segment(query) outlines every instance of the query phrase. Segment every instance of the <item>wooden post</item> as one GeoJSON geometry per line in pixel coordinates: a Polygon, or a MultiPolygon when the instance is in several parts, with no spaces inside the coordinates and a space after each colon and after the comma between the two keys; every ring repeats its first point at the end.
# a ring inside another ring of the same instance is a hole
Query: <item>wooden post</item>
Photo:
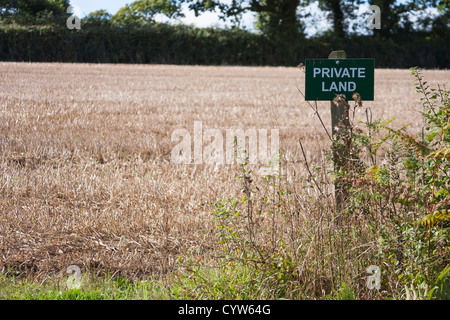
{"type": "MultiPolygon", "coordinates": [[[[332,138],[333,142],[332,150],[333,152],[334,170],[337,175],[341,172],[345,173],[349,156],[351,137],[348,137],[350,128],[349,113],[349,105],[344,95],[339,95],[331,101],[332,138]]],[[[345,203],[348,197],[348,187],[340,176],[337,176],[335,180],[335,189],[336,211],[340,212],[344,209],[345,203]]],[[[339,60],[347,58],[345,51],[342,50],[338,51],[334,51],[329,55],[328,59],[335,59],[337,64],[339,64],[339,60]]]]}
{"type": "MultiPolygon", "coordinates": [[[[344,116],[344,109],[337,106],[335,106],[335,104],[332,100],[331,102],[332,132],[332,136],[334,137],[337,132],[336,131],[337,127],[344,116]]],[[[335,51],[331,52],[328,58],[329,59],[346,59],[347,57],[346,52],[342,50],[338,50],[340,51],[335,51]]]]}

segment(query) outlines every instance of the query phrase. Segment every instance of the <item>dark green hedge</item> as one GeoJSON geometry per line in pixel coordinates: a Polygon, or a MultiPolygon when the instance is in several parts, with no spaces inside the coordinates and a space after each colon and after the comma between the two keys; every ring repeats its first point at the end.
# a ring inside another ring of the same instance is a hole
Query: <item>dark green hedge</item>
{"type": "Polygon", "coordinates": [[[100,26],[82,26],[82,30],[71,30],[46,26],[0,26],[0,61],[59,62],[126,63],[165,64],[234,65],[283,65],[294,66],[308,58],[326,58],[331,50],[345,49],[349,57],[368,58],[376,58],[376,67],[391,68],[408,68],[412,66],[419,66],[423,68],[450,68],[450,36],[435,37],[425,34],[398,35],[396,39],[384,39],[368,36],[357,36],[347,39],[335,39],[329,36],[309,39],[301,38],[291,43],[275,43],[263,36],[238,29],[195,28],[190,26],[174,26],[159,24],[127,28],[107,24],[100,26]]]}

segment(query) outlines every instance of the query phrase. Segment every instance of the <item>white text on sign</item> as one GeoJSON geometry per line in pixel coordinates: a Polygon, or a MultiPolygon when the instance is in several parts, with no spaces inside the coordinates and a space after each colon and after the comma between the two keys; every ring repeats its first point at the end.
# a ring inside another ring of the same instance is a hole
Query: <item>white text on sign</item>
{"type": "Polygon", "coordinates": [[[315,79],[317,75],[319,75],[323,78],[327,77],[328,78],[356,78],[354,77],[361,78],[365,78],[365,68],[314,68],[313,72],[313,76],[315,79]]]}
{"type": "MultiPolygon", "coordinates": [[[[319,76],[322,78],[352,78],[350,79],[359,78],[365,78],[365,68],[314,68],[313,73],[313,77],[319,76]]],[[[356,90],[356,83],[351,81],[347,82],[336,82],[334,81],[327,87],[323,81],[322,83],[322,91],[325,92],[335,91],[342,92],[352,92],[356,90]]]]}
{"type": "Polygon", "coordinates": [[[325,82],[322,82],[322,91],[327,92],[327,91],[352,92],[356,90],[356,83],[354,82],[337,82],[339,83],[334,82],[333,81],[328,89],[325,86],[325,82]]]}

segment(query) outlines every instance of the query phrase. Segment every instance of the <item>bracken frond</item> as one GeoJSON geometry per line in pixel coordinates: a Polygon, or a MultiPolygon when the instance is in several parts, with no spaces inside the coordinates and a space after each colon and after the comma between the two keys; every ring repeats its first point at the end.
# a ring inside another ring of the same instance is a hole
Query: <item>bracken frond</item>
{"type": "Polygon", "coordinates": [[[425,227],[434,227],[438,225],[444,225],[450,223],[450,210],[441,210],[439,211],[435,211],[434,213],[430,214],[423,218],[417,221],[416,224],[425,227]]]}
{"type": "Polygon", "coordinates": [[[432,149],[428,148],[425,144],[411,136],[401,131],[404,128],[397,130],[395,130],[386,126],[383,126],[383,128],[390,132],[390,133],[392,137],[401,140],[402,144],[409,149],[414,149],[419,154],[426,155],[428,156],[432,151],[432,149]]]}

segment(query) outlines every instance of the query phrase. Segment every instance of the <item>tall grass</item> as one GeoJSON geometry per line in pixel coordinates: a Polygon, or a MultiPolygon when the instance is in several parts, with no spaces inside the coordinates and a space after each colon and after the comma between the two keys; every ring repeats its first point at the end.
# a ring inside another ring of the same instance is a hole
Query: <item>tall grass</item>
{"type": "MultiPolygon", "coordinates": [[[[349,199],[341,211],[335,209],[333,159],[327,134],[313,124],[319,122],[304,104],[298,109],[300,99],[296,86],[302,79],[297,68],[219,68],[189,67],[16,64],[0,64],[4,89],[1,94],[0,148],[0,257],[2,298],[58,298],[265,299],[393,299],[446,297],[448,278],[448,229],[447,204],[448,95],[444,88],[430,89],[421,77],[415,78],[424,101],[416,100],[409,91],[411,79],[404,80],[401,70],[378,70],[377,102],[364,104],[358,109],[379,115],[383,112],[405,114],[412,107],[419,106],[426,121],[423,137],[419,136],[421,113],[411,114],[395,121],[366,119],[365,112],[356,112],[351,133],[351,168],[338,177],[347,180],[349,199]],[[282,146],[280,153],[280,175],[264,176],[256,174],[260,168],[247,164],[215,168],[209,165],[174,165],[170,163],[170,133],[199,119],[210,127],[279,127],[282,146]],[[65,287],[69,265],[78,265],[87,279],[75,294],[65,287]],[[369,289],[367,268],[372,265],[381,269],[381,289],[369,289]],[[140,291],[148,281],[156,291],[140,291]],[[406,121],[414,124],[399,130],[393,125],[404,126],[406,121]]],[[[448,76],[443,70],[433,73],[440,81],[448,76]]],[[[330,117],[318,108],[326,127],[330,117]]]]}

